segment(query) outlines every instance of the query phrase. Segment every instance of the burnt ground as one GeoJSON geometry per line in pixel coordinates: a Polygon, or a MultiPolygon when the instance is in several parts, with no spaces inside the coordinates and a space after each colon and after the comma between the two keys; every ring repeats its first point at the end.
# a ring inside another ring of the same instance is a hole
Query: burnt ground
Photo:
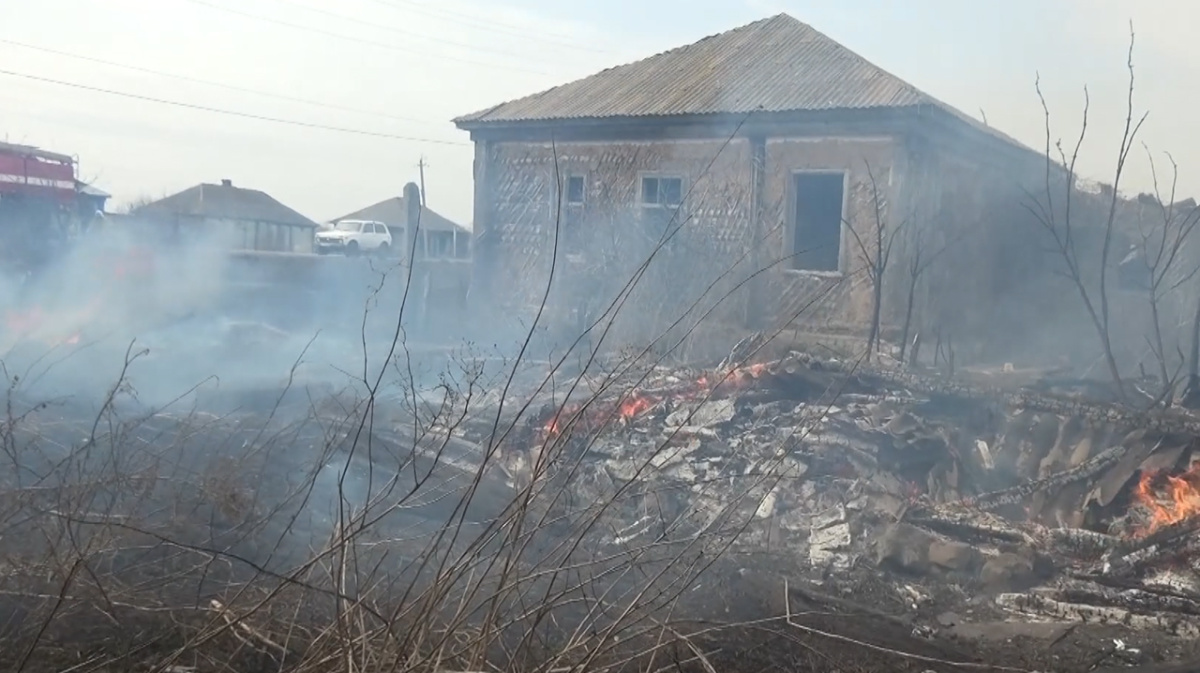
{"type": "MultiPolygon", "coordinates": [[[[978,446],[975,434],[936,441],[939,426],[912,412],[875,413],[906,398],[888,391],[881,401],[847,402],[831,433],[842,433],[847,441],[810,442],[792,451],[808,480],[780,492],[777,524],[786,531],[781,539],[771,536],[765,519],[754,516],[744,542],[754,552],[728,554],[686,594],[671,616],[680,632],[689,633],[692,650],[680,643],[664,658],[637,669],[745,673],[764,671],[945,671],[984,670],[1084,672],[1126,670],[1147,673],[1200,669],[1179,661],[1200,661],[1200,644],[1169,635],[1165,629],[1134,629],[1117,624],[1052,621],[1002,612],[994,593],[1016,588],[984,585],[973,569],[952,580],[931,560],[929,542],[955,552],[940,562],[963,571],[982,546],[921,533],[907,538],[898,555],[917,554],[906,575],[884,566],[885,555],[869,552],[881,540],[881,527],[868,524],[892,502],[902,502],[914,474],[927,485],[926,501],[942,505],[958,503],[963,495],[989,495],[986,481],[971,489],[970,474],[983,473],[972,454],[955,448],[978,446]],[[852,560],[849,569],[816,563],[821,513],[865,499],[871,515],[850,513],[840,520],[854,535],[839,547],[852,560]],[[847,469],[845,457],[858,456],[878,468],[873,471],[847,469]],[[881,471],[896,471],[876,492],[864,491],[881,471]],[[706,654],[706,662],[697,661],[695,650],[706,654]]],[[[153,670],[214,617],[195,608],[165,612],[156,604],[137,611],[77,607],[70,615],[82,621],[59,619],[56,630],[114,624],[110,631],[34,634],[43,644],[36,658],[0,657],[0,670],[49,671],[153,670]],[[102,654],[107,661],[102,667],[85,663],[102,654]]],[[[682,486],[680,519],[713,493],[701,488],[696,470],[717,461],[702,456],[709,447],[720,456],[775,455],[768,438],[806,421],[795,400],[829,386],[759,386],[740,390],[731,403],[705,407],[710,418],[696,433],[695,458],[660,464],[652,478],[682,486]]],[[[988,440],[992,457],[1037,465],[1065,446],[1073,459],[1040,481],[1035,471],[1023,481],[1036,489],[993,491],[1032,506],[1043,491],[1055,493],[1095,457],[1056,439],[1031,458],[1026,455],[1034,445],[1014,420],[988,440]]],[[[264,653],[261,643],[239,641],[227,633],[189,652],[178,673],[285,671],[302,669],[264,653]]],[[[648,440],[663,429],[674,408],[644,413],[612,434],[610,446],[597,443],[588,454],[602,457],[593,467],[619,473],[646,460],[648,440]],[[634,458],[619,452],[632,446],[634,458]]],[[[280,455],[295,459],[305,440],[316,456],[328,438],[319,434],[286,436],[286,451],[252,456],[257,461],[271,460],[271,471],[228,448],[241,461],[227,478],[235,485],[258,474],[281,473],[280,455]]],[[[301,604],[276,625],[306,627],[314,634],[324,626],[314,602],[301,604]]],[[[994,530],[996,522],[980,513],[966,520],[977,535],[991,527],[1002,539],[1018,529],[994,530]]],[[[172,449],[202,465],[214,451],[210,444],[172,449]]],[[[412,447],[412,440],[397,431],[379,434],[379,446],[412,447]]],[[[148,441],[165,433],[169,418],[141,424],[148,441]]],[[[205,478],[204,505],[224,492],[215,477],[205,478]]],[[[590,481],[570,484],[585,499],[602,502],[604,494],[585,491],[590,481]]],[[[631,523],[641,505],[613,512],[618,524],[631,523]]],[[[230,440],[257,437],[256,426],[230,430],[230,440]]],[[[491,512],[509,503],[497,480],[485,480],[498,491],[491,512]]],[[[54,586],[37,592],[45,605],[57,611],[54,586]]],[[[1061,574],[1074,568],[1064,550],[1046,550],[1062,556],[1061,574]]],[[[21,620],[0,603],[0,622],[21,620]]],[[[729,474],[714,470],[705,480],[716,483],[729,474]]],[[[942,426],[964,427],[963,419],[953,417],[942,426]]],[[[259,494],[271,492],[269,483],[254,483],[259,494]]],[[[536,670],[537,662],[502,670],[536,670]]],[[[464,439],[461,459],[468,459],[472,448],[464,439]]],[[[155,474],[162,468],[151,460],[144,471],[155,474]]],[[[174,492],[160,494],[164,502],[176,502],[174,492]]],[[[442,520],[432,510],[419,520],[442,520]]],[[[1076,500],[1065,500],[1072,510],[1083,509],[1076,500]]],[[[606,538],[594,541],[598,546],[618,544],[606,538]]],[[[165,489],[161,480],[147,477],[145,481],[165,489]]],[[[347,670],[337,665],[307,671],[347,670]]],[[[248,443],[229,440],[220,444],[237,447],[248,443]]],[[[1087,442],[1098,450],[1110,441],[1087,442]]],[[[280,482],[277,496],[290,490],[280,482]]],[[[1102,435],[1127,435],[1124,429],[1102,435]]],[[[302,540],[318,537],[307,530],[302,540]]]]}
{"type": "Polygon", "coordinates": [[[904,602],[893,579],[872,568],[860,568],[818,581],[788,581],[788,601],[777,561],[762,560],[744,566],[739,576],[705,597],[695,608],[709,614],[727,613],[727,623],[743,623],[697,638],[715,670],[754,673],[762,671],[860,672],[993,670],[1059,672],[1132,671],[1136,673],[1165,673],[1200,670],[1200,644],[1160,632],[1131,629],[1114,624],[1070,624],[1017,620],[953,588],[916,590],[929,596],[919,605],[904,602]]]}
{"type": "MultiPolygon", "coordinates": [[[[789,602],[785,604],[780,577],[747,568],[739,578],[722,584],[719,591],[697,592],[705,598],[687,602],[687,609],[726,616],[721,620],[677,625],[678,630],[693,633],[689,647],[679,645],[661,652],[649,670],[707,673],[783,673],[910,673],[976,671],[1080,673],[1181,673],[1200,670],[1200,642],[1188,642],[1151,632],[1133,632],[1118,625],[1055,624],[1008,621],[998,614],[993,622],[981,620],[969,625],[945,627],[937,620],[952,609],[963,610],[958,597],[938,597],[915,611],[898,599],[892,585],[869,571],[845,574],[820,586],[789,583],[789,602]],[[706,662],[700,662],[694,652],[703,652],[706,662]]],[[[0,670],[44,672],[82,669],[107,671],[152,671],[168,661],[186,644],[185,625],[136,615],[115,632],[92,620],[102,633],[90,633],[80,648],[40,648],[37,655],[24,662],[21,652],[7,652],[0,670]],[[102,669],[88,667],[99,655],[108,660],[102,669]]],[[[241,673],[273,673],[294,669],[262,647],[225,635],[189,652],[170,669],[181,672],[234,671],[241,673]]],[[[631,670],[648,670],[642,660],[631,670]]],[[[313,671],[335,670],[317,667],[313,671]]]]}

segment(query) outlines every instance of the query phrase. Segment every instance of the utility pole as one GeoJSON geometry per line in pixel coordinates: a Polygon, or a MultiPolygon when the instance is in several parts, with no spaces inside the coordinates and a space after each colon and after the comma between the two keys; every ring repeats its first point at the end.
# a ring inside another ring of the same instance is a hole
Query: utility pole
{"type": "Polygon", "coordinates": [[[417,165],[419,170],[420,190],[420,201],[422,207],[426,206],[426,194],[424,170],[427,164],[423,155],[417,165]]]}

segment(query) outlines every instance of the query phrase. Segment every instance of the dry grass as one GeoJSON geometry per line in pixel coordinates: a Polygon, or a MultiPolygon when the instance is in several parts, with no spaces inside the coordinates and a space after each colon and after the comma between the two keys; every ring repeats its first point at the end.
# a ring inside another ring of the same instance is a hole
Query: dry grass
{"type": "Polygon", "coordinates": [[[609,410],[665,362],[675,360],[712,313],[763,268],[724,291],[717,279],[675,317],[664,314],[660,336],[597,369],[607,334],[658,253],[685,223],[672,222],[660,243],[579,339],[590,344],[579,364],[588,377],[559,375],[567,355],[541,369],[528,365],[537,321],[497,379],[487,379],[471,353],[456,360],[434,395],[420,395],[406,347],[402,301],[384,362],[366,362],[340,394],[310,392],[305,405],[283,407],[284,391],[262,413],[213,417],[183,399],[156,410],[141,406],[126,374],[141,354],[131,346],[123,372],[97,411],[31,399],[12,377],[0,445],[11,467],[0,479],[0,614],[12,616],[0,625],[1,670],[91,672],[140,670],[177,673],[208,671],[325,673],[512,670],[525,672],[714,669],[693,633],[713,633],[711,622],[698,627],[697,588],[730,582],[726,576],[704,585],[754,520],[761,499],[785,477],[784,454],[730,492],[660,493],[641,479],[676,442],[674,434],[628,460],[633,478],[598,485],[585,470],[585,456],[619,418],[609,410]],[[560,434],[540,435],[539,415],[545,405],[563,410],[560,434]],[[705,500],[705,507],[663,508],[665,499],[705,500]],[[517,476],[511,472],[517,454],[527,457],[517,476]],[[650,533],[631,539],[633,523],[650,533]],[[400,393],[382,396],[385,383],[400,393]]]}

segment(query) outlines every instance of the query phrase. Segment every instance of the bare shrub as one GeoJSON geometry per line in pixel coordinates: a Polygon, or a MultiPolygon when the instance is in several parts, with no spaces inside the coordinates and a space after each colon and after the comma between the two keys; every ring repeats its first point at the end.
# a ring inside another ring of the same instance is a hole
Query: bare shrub
{"type": "MultiPolygon", "coordinates": [[[[729,485],[699,484],[692,494],[665,492],[641,478],[680,449],[682,425],[631,453],[620,480],[595,469],[584,457],[605,442],[606,429],[623,422],[620,411],[722,304],[759,268],[729,286],[708,285],[654,336],[600,372],[596,367],[605,335],[677,227],[673,227],[647,253],[608,306],[601,306],[575,342],[595,333],[578,375],[559,388],[565,355],[543,368],[527,357],[540,312],[517,352],[491,371],[477,352],[462,352],[433,389],[418,385],[403,326],[404,303],[396,313],[391,345],[382,361],[367,359],[367,320],[363,321],[363,367],[338,394],[273,392],[265,413],[205,414],[188,396],[152,409],[140,403],[128,372],[143,351],[131,344],[124,371],[97,412],[68,402],[28,400],[19,377],[10,377],[7,414],[0,437],[12,469],[0,479],[0,600],[13,618],[0,626],[0,648],[12,653],[7,670],[103,671],[116,669],[277,671],[616,670],[634,662],[652,671],[678,660],[705,661],[689,635],[700,629],[690,604],[703,577],[726,561],[771,490],[795,476],[784,436],[775,458],[729,485]]],[[[715,390],[710,384],[679,404],[689,420],[715,390]]],[[[752,348],[731,365],[734,369],[756,354],[752,348]]]]}

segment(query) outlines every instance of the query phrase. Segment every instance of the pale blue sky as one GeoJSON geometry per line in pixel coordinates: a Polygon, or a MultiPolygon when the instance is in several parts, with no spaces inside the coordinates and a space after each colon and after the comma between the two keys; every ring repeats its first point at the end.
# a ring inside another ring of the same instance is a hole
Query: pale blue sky
{"type": "MultiPolygon", "coordinates": [[[[0,3],[0,71],[0,131],[6,138],[80,156],[82,172],[122,200],[157,195],[224,178],[265,190],[315,219],[328,219],[399,192],[424,154],[431,206],[460,222],[471,218],[471,147],[448,119],[786,10],[905,80],[975,116],[985,111],[989,123],[1034,146],[1043,144],[1043,121],[1032,83],[1039,69],[1055,118],[1055,135],[1077,134],[1083,84],[1092,90],[1093,134],[1084,156],[1083,172],[1108,182],[1124,110],[1125,55],[1131,18],[1137,31],[1138,109],[1151,111],[1143,139],[1157,152],[1170,149],[1180,164],[1183,188],[1200,194],[1200,142],[1192,131],[1193,83],[1200,80],[1200,50],[1193,47],[1189,28],[1200,15],[1200,4],[1162,0],[896,0],[685,0],[580,2],[540,0],[338,0],[107,0],[42,0],[0,3]],[[222,115],[74,88],[64,82],[257,115],[438,142],[369,137],[222,115]],[[322,107],[284,98],[320,101],[322,107]]],[[[1146,189],[1150,175],[1140,149],[1129,175],[1129,189],[1146,189]]]]}

